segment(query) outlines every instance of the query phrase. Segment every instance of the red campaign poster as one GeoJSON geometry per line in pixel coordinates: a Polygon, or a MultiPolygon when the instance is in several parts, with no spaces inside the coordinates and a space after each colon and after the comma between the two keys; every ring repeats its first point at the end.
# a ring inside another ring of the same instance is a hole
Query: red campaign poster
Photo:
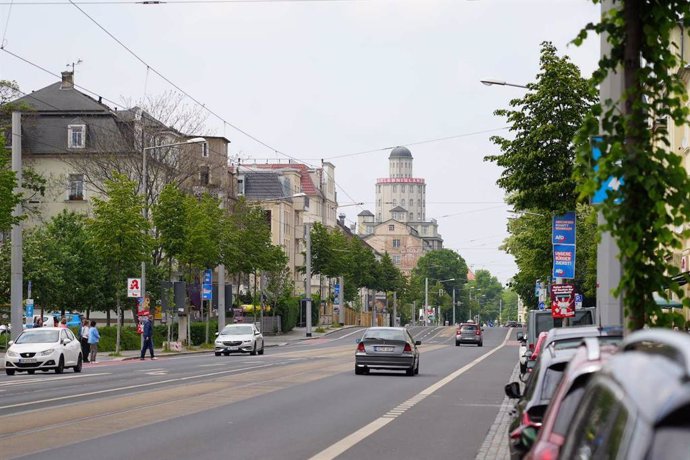
{"type": "Polygon", "coordinates": [[[575,292],[574,285],[570,284],[555,284],[551,286],[551,309],[553,318],[567,318],[575,316],[575,292]]]}

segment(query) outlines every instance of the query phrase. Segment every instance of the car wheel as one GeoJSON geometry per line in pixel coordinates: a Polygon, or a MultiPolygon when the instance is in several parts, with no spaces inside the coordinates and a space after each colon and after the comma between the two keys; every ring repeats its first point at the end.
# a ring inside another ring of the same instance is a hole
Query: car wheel
{"type": "Polygon", "coordinates": [[[417,363],[414,373],[416,375],[420,374],[419,373],[419,361],[417,361],[417,363]]]}
{"type": "Polygon", "coordinates": [[[264,353],[264,347],[262,344],[262,347],[258,352],[259,355],[263,355],[264,353]]]}
{"type": "Polygon", "coordinates": [[[478,345],[478,347],[482,347],[483,346],[483,342],[479,342],[478,345]]]}
{"type": "Polygon", "coordinates": [[[520,363],[520,374],[525,374],[527,372],[527,368],[526,364],[524,364],[520,363]]]}
{"type": "Polygon", "coordinates": [[[60,356],[59,362],[57,367],[55,369],[55,373],[58,374],[62,374],[64,371],[64,357],[62,356],[60,356]]]}
{"type": "Polygon", "coordinates": [[[228,356],[231,354],[228,352],[224,352],[223,354],[224,356],[228,356]]]}
{"type": "Polygon", "coordinates": [[[6,368],[5,370],[7,375],[10,376],[14,375],[15,374],[15,370],[13,369],[6,368]]]}
{"type": "Polygon", "coordinates": [[[27,372],[32,375],[35,374],[35,370],[28,370],[27,372]]]}
{"type": "Polygon", "coordinates": [[[256,343],[255,341],[254,346],[251,352],[250,351],[250,355],[255,356],[257,354],[256,343]]]}
{"type": "Polygon", "coordinates": [[[83,355],[79,354],[77,362],[77,364],[73,369],[75,373],[79,373],[82,371],[83,361],[82,356],[83,355]]]}
{"type": "Polygon", "coordinates": [[[221,352],[215,352],[215,356],[221,356],[221,352]]]}
{"type": "Polygon", "coordinates": [[[461,345],[460,344],[460,342],[456,341],[455,344],[457,346],[461,345]]]}
{"type": "Polygon", "coordinates": [[[360,366],[355,366],[355,374],[358,375],[362,375],[366,372],[364,372],[364,368],[358,367],[360,366]]]}
{"type": "Polygon", "coordinates": [[[406,370],[406,375],[409,376],[414,376],[415,374],[415,367],[414,365],[407,369],[406,370]]]}

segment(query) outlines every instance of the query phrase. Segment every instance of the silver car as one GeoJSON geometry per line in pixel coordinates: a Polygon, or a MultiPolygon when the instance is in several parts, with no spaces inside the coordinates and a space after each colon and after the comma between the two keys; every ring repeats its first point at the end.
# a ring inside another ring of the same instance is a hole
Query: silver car
{"type": "Polygon", "coordinates": [[[264,339],[262,333],[252,324],[232,324],[224,327],[221,332],[216,334],[215,345],[215,356],[223,355],[227,356],[231,353],[236,352],[264,355],[264,339]]]}
{"type": "Polygon", "coordinates": [[[416,346],[421,345],[421,341],[415,341],[406,328],[398,327],[372,327],[365,331],[361,339],[357,340],[357,347],[355,355],[355,374],[359,375],[368,373],[370,369],[397,370],[404,370],[409,377],[419,373],[419,352],[416,346]]]}

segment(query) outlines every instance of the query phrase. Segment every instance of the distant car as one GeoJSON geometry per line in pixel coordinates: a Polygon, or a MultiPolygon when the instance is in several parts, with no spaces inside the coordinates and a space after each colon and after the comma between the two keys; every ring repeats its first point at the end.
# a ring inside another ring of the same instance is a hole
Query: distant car
{"type": "Polygon", "coordinates": [[[541,427],[544,414],[569,362],[575,353],[575,349],[556,350],[552,346],[544,351],[539,358],[530,378],[525,386],[524,393],[520,392],[519,382],[511,382],[505,386],[505,394],[512,399],[518,399],[509,428],[509,441],[510,455],[513,460],[521,459],[527,452],[533,441],[528,435],[533,434],[541,427]]]}
{"type": "Polygon", "coordinates": [[[690,452],[690,368],[690,336],[685,333],[659,329],[649,329],[632,333],[623,341],[618,352],[608,360],[589,382],[570,425],[559,458],[563,459],[604,458],[633,460],[652,459],[687,459],[690,452]]]}
{"type": "MultiPolygon", "coordinates": [[[[581,341],[581,345],[567,367],[563,377],[552,398],[535,441],[527,455],[526,460],[533,460],[556,459],[565,440],[565,436],[571,423],[575,412],[581,403],[586,385],[595,373],[601,369],[602,364],[608,360],[617,350],[617,346],[595,337],[588,337],[581,341]]],[[[534,436],[526,436],[526,439],[530,439],[534,436]]],[[[530,430],[534,428],[526,428],[530,430]]]]}
{"type": "Polygon", "coordinates": [[[258,330],[254,324],[231,324],[224,327],[221,332],[216,334],[215,344],[215,356],[223,355],[227,356],[231,353],[248,353],[252,355],[264,355],[264,339],[262,333],[258,330]]]}
{"type": "Polygon", "coordinates": [[[461,344],[475,344],[480,347],[483,346],[483,337],[482,328],[478,324],[474,323],[461,323],[458,327],[456,331],[455,341],[455,345],[458,346],[461,344]]]}
{"type": "Polygon", "coordinates": [[[357,348],[355,354],[355,374],[359,375],[369,373],[371,369],[394,370],[404,370],[409,377],[419,373],[419,351],[417,347],[422,342],[414,340],[407,329],[398,327],[373,327],[367,329],[361,338],[357,340],[357,348]]]}
{"type": "Polygon", "coordinates": [[[7,375],[13,375],[17,372],[25,371],[32,375],[37,369],[46,372],[53,369],[58,374],[63,372],[65,368],[72,367],[75,372],[81,372],[83,359],[81,352],[81,345],[70,329],[62,328],[43,327],[34,329],[25,329],[14,342],[10,342],[5,357],[5,370],[7,375]]]}

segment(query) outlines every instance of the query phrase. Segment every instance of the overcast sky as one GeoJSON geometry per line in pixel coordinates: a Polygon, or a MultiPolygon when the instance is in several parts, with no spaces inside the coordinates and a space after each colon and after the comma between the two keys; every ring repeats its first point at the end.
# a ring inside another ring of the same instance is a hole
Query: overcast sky
{"type": "MultiPolygon", "coordinates": [[[[363,206],[342,207],[351,224],[362,209],[374,210],[375,179],[388,176],[388,147],[407,145],[414,157],[414,176],[424,178],[427,184],[427,219],[436,218],[447,248],[458,251],[472,269],[488,269],[504,283],[517,271],[512,258],[498,249],[506,234],[507,207],[503,202],[504,192],[495,185],[501,169],[483,161],[484,155],[498,153],[488,136],[507,133],[505,121],[492,115],[495,109],[506,107],[510,99],[522,95],[523,89],[482,85],[479,80],[488,78],[523,84],[533,80],[538,70],[539,46],[542,41],[553,41],[560,53],[569,55],[587,77],[592,73],[599,55],[599,39],[592,38],[579,48],[569,44],[583,25],[597,19],[600,9],[587,0],[414,0],[193,2],[157,5],[125,4],[93,4],[71,5],[22,5],[16,0],[14,6],[0,5],[0,21],[5,49],[55,74],[67,69],[66,64],[82,60],[75,70],[75,83],[119,104],[174,89],[105,32],[104,28],[155,70],[221,117],[208,116],[208,134],[223,135],[231,140],[231,153],[245,161],[296,158],[310,165],[320,165],[320,158],[333,162],[340,204],[364,202],[363,206]],[[236,126],[270,147],[262,145],[229,125],[236,126]]],[[[0,79],[16,80],[25,93],[55,83],[56,77],[0,50],[0,79]]]]}

